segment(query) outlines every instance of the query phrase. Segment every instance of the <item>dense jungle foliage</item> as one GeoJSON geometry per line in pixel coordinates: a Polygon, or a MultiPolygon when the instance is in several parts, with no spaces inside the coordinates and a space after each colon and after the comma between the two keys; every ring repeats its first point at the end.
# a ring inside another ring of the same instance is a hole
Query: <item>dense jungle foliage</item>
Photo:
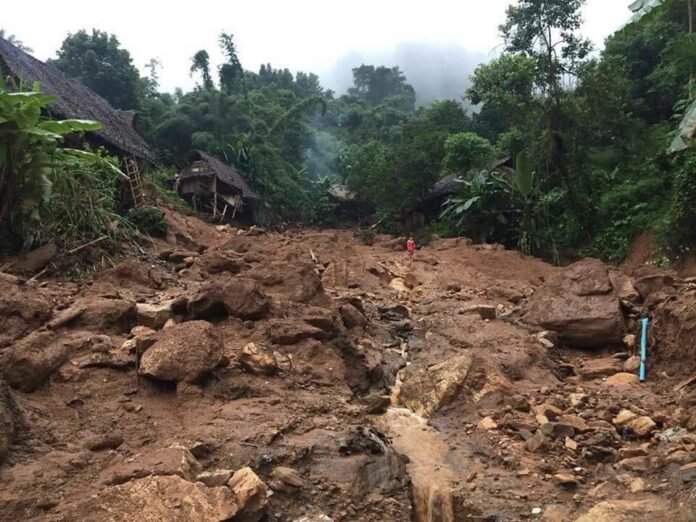
{"type": "Polygon", "coordinates": [[[235,166],[264,198],[263,218],[270,223],[335,224],[337,200],[328,193],[332,185],[345,185],[383,228],[398,229],[414,212],[425,213],[426,229],[443,234],[465,234],[479,241],[495,241],[558,261],[589,253],[614,262],[622,258],[635,237],[648,229],[656,232],[662,251],[671,261],[696,244],[696,156],[689,146],[696,117],[694,71],[696,48],[690,0],[655,0],[607,40],[604,49],[597,53],[580,33],[582,0],[521,0],[509,7],[500,28],[506,46],[499,56],[477,68],[463,100],[443,100],[417,107],[417,94],[399,67],[364,65],[353,69],[353,87],[341,95],[323,88],[317,75],[264,65],[256,72],[244,69],[231,34],[222,33],[218,40],[226,62],[214,69],[207,49],[192,56],[190,72],[198,78],[198,86],[189,92],[164,93],[159,90],[157,60],[148,63],[149,76],[143,78],[115,36],[95,30],[68,35],[52,64],[104,96],[117,108],[139,111],[139,132],[154,146],[165,167],[182,167],[191,149],[201,149],[235,166]],[[454,173],[456,190],[432,209],[427,196],[438,181],[454,173]]]}

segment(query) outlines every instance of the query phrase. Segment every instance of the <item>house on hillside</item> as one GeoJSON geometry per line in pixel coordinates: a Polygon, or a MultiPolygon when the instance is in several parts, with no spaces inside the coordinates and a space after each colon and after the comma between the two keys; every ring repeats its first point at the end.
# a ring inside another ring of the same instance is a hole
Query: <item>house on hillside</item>
{"type": "Polygon", "coordinates": [[[249,186],[245,179],[232,167],[215,158],[201,151],[193,151],[189,157],[188,163],[176,176],[176,188],[179,195],[190,203],[194,209],[210,215],[212,219],[220,221],[238,219],[242,219],[248,222],[255,221],[255,211],[260,198],[249,186]]]}
{"type": "MultiPolygon", "coordinates": [[[[462,188],[461,181],[467,177],[461,173],[455,173],[444,176],[437,182],[423,199],[418,206],[407,213],[402,220],[402,226],[407,230],[415,230],[438,217],[442,211],[444,205],[449,198],[457,193],[462,188]]],[[[485,166],[484,170],[490,173],[496,172],[512,178],[515,174],[511,157],[505,157],[494,161],[485,166]]]]}
{"type": "Polygon", "coordinates": [[[117,111],[103,98],[76,80],[69,77],[54,67],[42,62],[16,47],[4,39],[0,37],[0,73],[5,84],[30,91],[35,82],[39,82],[42,93],[53,95],[57,98],[49,107],[49,116],[61,119],[82,119],[99,121],[102,126],[99,130],[87,133],[85,137],[86,141],[95,147],[102,146],[122,160],[124,169],[131,179],[130,192],[136,205],[143,203],[142,188],[138,161],[144,161],[154,164],[155,158],[148,145],[138,134],[133,125],[136,116],[130,111],[117,111]]]}

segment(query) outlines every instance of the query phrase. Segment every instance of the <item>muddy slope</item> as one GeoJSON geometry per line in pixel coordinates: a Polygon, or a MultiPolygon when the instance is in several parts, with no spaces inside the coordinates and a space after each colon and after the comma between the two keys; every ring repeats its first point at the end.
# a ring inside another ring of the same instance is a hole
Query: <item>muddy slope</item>
{"type": "MultiPolygon", "coordinates": [[[[350,233],[337,231],[269,234],[256,230],[214,229],[191,218],[173,216],[170,241],[157,243],[145,258],[133,258],[87,282],[29,281],[2,275],[0,305],[6,310],[0,358],[4,380],[0,440],[0,512],[6,520],[270,520],[274,521],[547,520],[688,520],[695,508],[691,490],[696,473],[696,423],[690,414],[692,385],[676,370],[638,385],[633,378],[630,338],[614,345],[568,348],[560,332],[545,332],[527,313],[536,300],[562,291],[572,274],[495,246],[469,246],[465,240],[439,240],[407,259],[398,240],[379,236],[374,247],[361,246],[350,233]]],[[[641,295],[625,295],[626,281],[603,283],[601,266],[579,268],[600,274],[594,287],[570,292],[581,308],[588,294],[612,314],[615,298],[626,330],[647,302],[641,295]]],[[[575,316],[572,323],[602,328],[595,315],[575,316]]]]}

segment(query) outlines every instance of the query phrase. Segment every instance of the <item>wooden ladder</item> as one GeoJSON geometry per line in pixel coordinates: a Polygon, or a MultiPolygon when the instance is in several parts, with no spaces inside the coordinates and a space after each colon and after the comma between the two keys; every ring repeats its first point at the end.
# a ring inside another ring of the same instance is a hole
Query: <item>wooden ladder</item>
{"type": "Polygon", "coordinates": [[[133,201],[135,208],[145,205],[145,198],[142,183],[142,178],[137,161],[133,156],[124,158],[127,177],[128,177],[133,201]]]}

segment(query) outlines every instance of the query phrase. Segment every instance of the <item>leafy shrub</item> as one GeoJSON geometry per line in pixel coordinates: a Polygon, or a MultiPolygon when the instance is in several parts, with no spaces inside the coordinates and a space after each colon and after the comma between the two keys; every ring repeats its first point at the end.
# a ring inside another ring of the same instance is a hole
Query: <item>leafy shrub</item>
{"type": "Polygon", "coordinates": [[[74,149],[61,148],[64,135],[98,129],[100,123],[80,120],[50,120],[41,116],[55,98],[40,93],[36,84],[33,92],[7,92],[0,83],[0,220],[3,243],[13,246],[20,244],[26,249],[51,239],[69,245],[103,235],[113,236],[120,232],[114,225],[119,219],[114,210],[114,203],[117,179],[123,175],[113,162],[103,155],[74,149]]]}
{"type": "Polygon", "coordinates": [[[144,184],[149,193],[153,193],[156,197],[160,199],[165,203],[171,204],[177,211],[183,214],[191,215],[193,210],[188,203],[178,195],[176,191],[170,188],[170,182],[174,176],[174,170],[167,168],[160,168],[148,172],[143,176],[144,184]]]}
{"type": "Polygon", "coordinates": [[[141,207],[133,208],[128,212],[128,220],[141,232],[154,237],[162,237],[166,236],[168,226],[162,211],[156,207],[152,206],[145,206],[141,207]]]}
{"type": "Polygon", "coordinates": [[[445,156],[443,160],[443,165],[446,171],[451,172],[461,172],[465,173],[474,168],[482,168],[487,162],[491,160],[494,154],[494,149],[488,140],[472,132],[454,134],[447,138],[444,144],[445,156]]]}

